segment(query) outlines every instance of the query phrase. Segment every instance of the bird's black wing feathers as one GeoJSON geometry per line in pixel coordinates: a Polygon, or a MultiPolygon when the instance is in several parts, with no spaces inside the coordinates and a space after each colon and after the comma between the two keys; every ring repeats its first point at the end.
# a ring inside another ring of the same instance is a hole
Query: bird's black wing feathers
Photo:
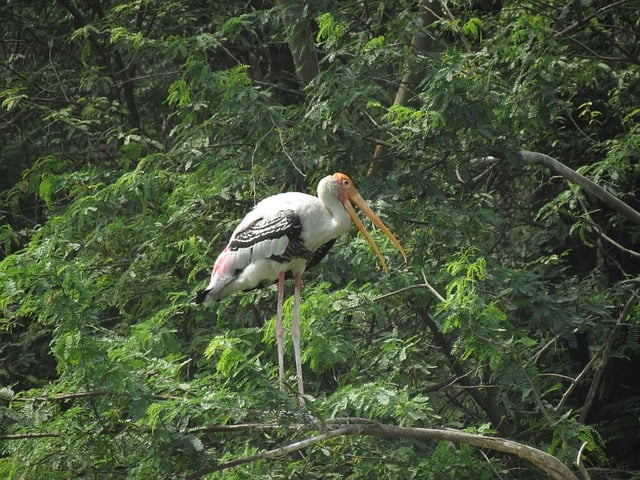
{"type": "Polygon", "coordinates": [[[306,269],[307,270],[315,266],[325,257],[336,241],[336,239],[334,238],[325,243],[313,252],[311,258],[307,264],[306,269]]]}
{"type": "MultiPolygon", "coordinates": [[[[314,251],[309,253],[308,257],[309,259],[305,269],[307,271],[317,265],[324,258],[335,243],[337,239],[332,239],[327,242],[314,251]]],[[[293,277],[291,271],[287,271],[285,277],[285,278],[289,279],[293,277]]]]}
{"type": "Polygon", "coordinates": [[[249,248],[265,241],[274,240],[287,236],[291,241],[299,238],[301,233],[302,227],[299,216],[292,210],[281,210],[273,217],[266,219],[263,217],[258,219],[236,234],[229,244],[230,250],[236,250],[244,248],[249,248]]]}
{"type": "Polygon", "coordinates": [[[295,211],[289,209],[280,211],[272,217],[268,218],[260,217],[234,236],[228,245],[231,250],[251,249],[259,245],[267,248],[268,243],[277,241],[286,236],[288,242],[285,249],[279,253],[274,252],[267,257],[275,261],[284,263],[296,258],[308,259],[307,269],[317,265],[324,257],[335,242],[334,238],[313,251],[309,251],[304,245],[301,238],[302,228],[300,218],[295,211]]]}

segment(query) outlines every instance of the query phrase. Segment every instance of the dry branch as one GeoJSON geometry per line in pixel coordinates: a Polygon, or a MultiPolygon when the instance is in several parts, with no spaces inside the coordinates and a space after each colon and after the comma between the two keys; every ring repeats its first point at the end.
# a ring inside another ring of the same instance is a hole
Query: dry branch
{"type": "Polygon", "coordinates": [[[538,164],[546,167],[570,181],[580,186],[588,193],[599,199],[609,207],[633,222],[640,225],[640,212],[639,212],[589,179],[555,159],[542,153],[522,150],[519,153],[520,158],[525,162],[538,164]]]}
{"type": "Polygon", "coordinates": [[[453,430],[401,427],[372,422],[365,419],[364,423],[337,426],[318,435],[282,447],[257,454],[237,459],[233,461],[214,465],[207,469],[199,472],[188,478],[195,479],[214,472],[261,460],[279,458],[283,456],[340,436],[354,435],[412,439],[423,441],[445,441],[467,444],[481,448],[493,450],[515,455],[533,464],[552,478],[559,480],[578,480],[574,473],[565,465],[556,458],[549,454],[530,446],[517,442],[497,437],[489,437],[453,430]]]}
{"type": "Polygon", "coordinates": [[[11,434],[9,434],[0,436],[0,440],[17,440],[30,439],[49,438],[53,438],[60,437],[64,434],[56,432],[40,432],[38,433],[11,434]]]}

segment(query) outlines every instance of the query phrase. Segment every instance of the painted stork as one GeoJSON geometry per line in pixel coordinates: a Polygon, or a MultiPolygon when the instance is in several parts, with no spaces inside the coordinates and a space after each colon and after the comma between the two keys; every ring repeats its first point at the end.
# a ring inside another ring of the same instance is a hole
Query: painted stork
{"type": "Polygon", "coordinates": [[[380,261],[382,268],[386,272],[386,265],[381,253],[354,210],[351,201],[378,226],[398,248],[406,263],[406,253],[398,240],[370,208],[355,188],[350,178],[345,173],[335,173],[319,181],[317,197],[297,192],[277,194],[261,201],[246,215],[233,232],[229,242],[216,260],[208,286],[197,295],[196,302],[201,303],[225,297],[237,291],[254,289],[278,281],[276,332],[280,388],[284,390],[284,366],[282,312],[285,275],[289,271],[294,277],[294,302],[292,324],[292,335],[300,402],[304,405],[300,342],[299,314],[302,273],[322,259],[340,235],[348,231],[353,222],[362,233],[380,261]]]}

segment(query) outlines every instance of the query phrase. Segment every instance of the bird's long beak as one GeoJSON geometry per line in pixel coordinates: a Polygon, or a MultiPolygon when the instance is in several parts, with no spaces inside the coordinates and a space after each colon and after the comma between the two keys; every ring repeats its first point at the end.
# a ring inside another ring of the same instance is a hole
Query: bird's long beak
{"type": "Polygon", "coordinates": [[[343,203],[345,208],[356,226],[364,236],[371,247],[377,256],[385,273],[387,270],[386,263],[380,251],[370,235],[366,230],[362,222],[357,215],[351,203],[352,202],[368,217],[369,217],[396,246],[404,258],[405,264],[407,260],[406,252],[400,243],[392,233],[380,219],[376,215],[371,209],[366,202],[353,186],[349,191],[345,192],[347,194],[348,200],[343,203]]]}

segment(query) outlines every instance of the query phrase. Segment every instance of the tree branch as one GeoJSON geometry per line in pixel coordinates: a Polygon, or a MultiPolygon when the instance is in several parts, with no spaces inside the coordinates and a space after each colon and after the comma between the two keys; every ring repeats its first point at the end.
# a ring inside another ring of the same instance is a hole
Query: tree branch
{"type": "MultiPolygon", "coordinates": [[[[92,46],[99,56],[101,65],[105,68],[108,74],[115,80],[120,80],[118,85],[127,105],[129,112],[129,120],[134,128],[141,130],[141,126],[140,115],[137,106],[134,90],[135,65],[125,66],[124,62],[116,47],[113,47],[110,52],[107,46],[108,42],[101,42],[97,33],[93,30],[89,30],[88,38],[92,46]],[[115,69],[112,65],[112,59],[115,64],[115,69]]],[[[89,26],[89,21],[79,9],[70,0],[58,0],[63,7],[72,15],[78,28],[83,28],[89,26]]],[[[99,16],[104,19],[104,14],[100,6],[96,1],[93,6],[99,16]]]]}
{"type": "Polygon", "coordinates": [[[580,186],[588,193],[594,196],[618,213],[624,216],[636,224],[640,225],[640,212],[639,212],[586,177],[551,157],[542,153],[522,150],[519,153],[520,158],[525,162],[538,164],[546,167],[570,181],[580,186]]]}
{"type": "MultiPolygon", "coordinates": [[[[13,402],[23,402],[36,400],[40,401],[57,402],[61,402],[84,398],[89,398],[110,395],[121,395],[118,393],[104,389],[83,392],[63,393],[51,396],[41,397],[37,397],[23,396],[12,399],[13,402]]],[[[160,400],[160,401],[173,399],[174,400],[180,400],[180,397],[170,395],[152,394],[148,398],[155,400],[160,400]]]]}
{"type": "MultiPolygon", "coordinates": [[[[630,0],[618,0],[620,1],[613,2],[597,10],[593,13],[585,17],[579,11],[579,18],[575,22],[564,29],[554,34],[555,37],[561,37],[566,35],[574,30],[578,29],[587,24],[591,20],[603,14],[608,10],[616,8],[621,5],[630,2],[630,0]]],[[[580,9],[580,2],[574,2],[580,9]]]]}
{"type": "Polygon", "coordinates": [[[42,433],[36,433],[14,434],[0,435],[0,440],[18,440],[27,439],[48,438],[52,438],[61,437],[62,435],[61,433],[53,432],[44,432],[42,433]]]}
{"type": "MultiPolygon", "coordinates": [[[[279,458],[340,436],[352,435],[412,439],[420,441],[447,441],[460,444],[465,444],[510,454],[528,461],[551,477],[558,480],[578,480],[571,470],[559,460],[551,455],[533,447],[511,440],[468,433],[452,429],[439,429],[404,427],[383,424],[366,418],[336,418],[321,422],[325,426],[334,425],[320,434],[278,448],[236,459],[232,461],[213,465],[186,478],[195,480],[211,473],[262,460],[279,458]]],[[[245,424],[203,427],[192,431],[211,432],[235,431],[278,428],[275,424],[251,424],[245,424]]],[[[62,433],[53,433],[45,432],[7,435],[0,436],[1,440],[33,439],[62,436],[62,433]]],[[[298,424],[289,426],[299,432],[302,429],[316,430],[318,428],[312,424],[298,424]]]]}
{"type": "Polygon", "coordinates": [[[233,461],[214,465],[187,478],[192,480],[214,472],[261,460],[277,458],[304,449],[340,436],[352,435],[412,439],[423,441],[447,441],[462,444],[466,444],[481,448],[489,449],[514,455],[528,461],[551,477],[557,480],[578,480],[572,471],[556,458],[549,454],[533,447],[517,442],[497,437],[490,437],[453,430],[404,427],[383,424],[363,419],[363,423],[340,426],[315,436],[275,449],[237,459],[233,461]]]}

